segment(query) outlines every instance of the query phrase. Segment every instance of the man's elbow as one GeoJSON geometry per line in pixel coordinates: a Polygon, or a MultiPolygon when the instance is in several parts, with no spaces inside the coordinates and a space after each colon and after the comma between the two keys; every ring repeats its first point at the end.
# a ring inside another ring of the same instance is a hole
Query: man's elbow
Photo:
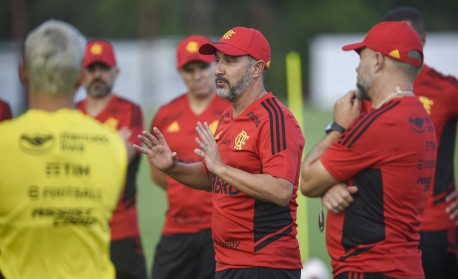
{"type": "Polygon", "coordinates": [[[304,175],[303,174],[300,185],[300,190],[303,195],[309,197],[318,197],[322,194],[318,186],[309,179],[304,175]]]}

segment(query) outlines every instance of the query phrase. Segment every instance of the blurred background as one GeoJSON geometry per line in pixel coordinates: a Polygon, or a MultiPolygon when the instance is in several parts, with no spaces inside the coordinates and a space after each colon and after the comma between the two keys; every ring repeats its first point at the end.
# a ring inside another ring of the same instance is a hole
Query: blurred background
{"type": "MultiPolygon", "coordinates": [[[[261,31],[270,42],[272,53],[272,63],[265,80],[266,88],[272,91],[286,104],[288,88],[287,83],[286,56],[292,53],[300,59],[299,88],[304,101],[303,118],[303,130],[307,143],[305,153],[322,137],[324,127],[332,117],[330,111],[335,100],[355,86],[355,71],[359,58],[355,53],[345,53],[340,50],[342,45],[360,40],[369,29],[379,21],[389,9],[399,6],[410,6],[419,10],[424,18],[428,35],[425,50],[425,62],[445,74],[458,75],[458,0],[344,0],[231,0],[84,0],[72,1],[50,0],[0,0],[0,87],[0,98],[7,100],[11,105],[15,116],[20,115],[26,108],[25,92],[17,77],[17,66],[21,58],[23,40],[29,31],[44,21],[51,18],[67,21],[79,29],[88,39],[103,38],[112,41],[115,47],[121,72],[114,89],[117,93],[140,104],[143,108],[146,128],[148,128],[157,108],[186,90],[175,69],[175,46],[180,39],[191,34],[202,34],[216,40],[229,29],[236,26],[252,27],[261,31]]],[[[149,267],[152,262],[154,248],[159,237],[166,208],[165,193],[150,182],[147,161],[143,159],[139,175],[139,202],[142,237],[149,267]]],[[[306,257],[315,257],[329,263],[324,242],[324,234],[319,232],[317,224],[318,200],[308,200],[306,206],[298,209],[307,214],[307,225],[299,225],[299,230],[307,230],[308,252],[306,257]]],[[[85,92],[81,88],[76,98],[82,98],[85,92]]]]}

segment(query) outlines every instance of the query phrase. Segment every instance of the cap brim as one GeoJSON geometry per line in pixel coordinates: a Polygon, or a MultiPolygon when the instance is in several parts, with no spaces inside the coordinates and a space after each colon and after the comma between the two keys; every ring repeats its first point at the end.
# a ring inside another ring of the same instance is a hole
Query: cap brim
{"type": "Polygon", "coordinates": [[[367,47],[362,43],[364,42],[359,42],[357,43],[349,44],[342,47],[342,50],[347,51],[353,50],[358,51],[365,47],[367,47]]]}
{"type": "Polygon", "coordinates": [[[177,68],[180,69],[184,67],[186,65],[193,62],[201,62],[206,64],[210,64],[214,61],[214,57],[212,56],[204,57],[202,54],[202,56],[191,59],[184,60],[177,64],[177,68]]]}
{"type": "Polygon", "coordinates": [[[219,42],[215,42],[213,43],[207,43],[202,45],[199,49],[199,53],[206,55],[208,55],[215,54],[217,50],[227,55],[232,56],[237,56],[248,55],[248,53],[234,46],[225,43],[219,42]]]}
{"type": "Polygon", "coordinates": [[[107,66],[112,67],[116,66],[116,65],[106,59],[104,59],[100,57],[101,58],[96,58],[84,60],[82,64],[83,67],[87,67],[94,63],[101,63],[107,65],[107,66]]]}

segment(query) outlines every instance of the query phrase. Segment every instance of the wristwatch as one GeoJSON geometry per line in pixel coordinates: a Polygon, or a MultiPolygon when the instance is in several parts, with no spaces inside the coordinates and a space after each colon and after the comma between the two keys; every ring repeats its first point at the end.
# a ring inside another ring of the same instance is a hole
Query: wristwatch
{"type": "Polygon", "coordinates": [[[330,133],[332,131],[336,131],[342,134],[345,130],[346,129],[337,123],[333,121],[326,126],[325,130],[326,134],[330,133]]]}

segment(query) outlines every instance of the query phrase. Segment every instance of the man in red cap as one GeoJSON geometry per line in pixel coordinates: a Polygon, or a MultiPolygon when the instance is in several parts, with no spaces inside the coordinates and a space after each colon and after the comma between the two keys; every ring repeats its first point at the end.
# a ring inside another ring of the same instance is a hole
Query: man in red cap
{"type": "MultiPolygon", "coordinates": [[[[215,257],[211,234],[212,199],[211,193],[188,188],[151,165],[151,176],[153,181],[167,192],[168,208],[161,238],[157,246],[152,272],[152,278],[159,279],[188,278],[213,279],[215,275],[215,257]]],[[[194,138],[198,136],[195,130],[195,124],[200,121],[210,123],[211,130],[215,130],[222,113],[230,104],[217,96],[213,75],[214,69],[214,57],[200,54],[199,47],[209,41],[205,36],[192,35],[180,41],[176,49],[177,69],[188,91],[167,104],[160,107],[151,124],[151,133],[154,126],[161,130],[168,141],[170,148],[180,153],[180,161],[189,163],[200,161],[200,157],[194,153],[194,138]]]]}
{"type": "MultiPolygon", "coordinates": [[[[422,250],[422,262],[426,278],[458,278],[458,205],[457,192],[455,188],[454,167],[453,160],[456,137],[456,123],[458,119],[458,82],[455,77],[442,75],[434,69],[424,64],[420,70],[414,82],[414,94],[419,97],[435,126],[437,142],[437,154],[435,175],[434,181],[429,190],[428,198],[420,230],[420,250],[422,250]]],[[[424,46],[426,38],[425,26],[422,16],[416,9],[409,7],[399,7],[389,11],[384,17],[383,21],[406,21],[420,37],[424,46]]],[[[344,191],[352,187],[328,190],[323,197],[324,203],[328,209],[338,212],[351,205],[351,194],[344,191]],[[333,196],[335,191],[337,195],[333,196]]],[[[435,167],[430,163],[426,163],[425,167],[435,167]]]]}
{"type": "Polygon", "coordinates": [[[131,144],[140,142],[135,135],[144,129],[142,112],[138,105],[113,93],[112,89],[119,72],[113,47],[107,40],[91,40],[86,46],[82,64],[84,76],[83,82],[88,96],[77,104],[77,108],[84,113],[90,115],[109,128],[118,132],[125,142],[129,161],[125,187],[115,210],[110,224],[112,241],[110,247],[111,257],[116,269],[116,278],[146,278],[146,268],[140,236],[136,203],[137,188],[136,183],[136,175],[140,161],[140,155],[131,144]]]}
{"type": "Polygon", "coordinates": [[[140,137],[146,147],[134,146],[140,151],[147,155],[153,165],[181,183],[193,188],[211,191],[213,200],[212,235],[216,258],[216,278],[250,278],[257,279],[290,278],[299,279],[302,266],[296,234],[297,191],[301,157],[304,146],[304,139],[298,123],[290,111],[270,92],[265,91],[263,79],[264,72],[270,67],[270,47],[265,37],[256,29],[241,27],[235,27],[224,34],[218,42],[203,44],[199,50],[201,54],[214,55],[216,59],[215,70],[217,93],[220,97],[230,101],[231,105],[222,115],[214,136],[208,123],[197,122],[196,130],[200,136],[195,139],[198,146],[195,151],[204,161],[192,163],[184,163],[179,159],[180,153],[175,150],[171,150],[163,134],[155,126],[152,131],[154,135],[144,132],[140,137]]]}
{"type": "Polygon", "coordinates": [[[360,56],[360,62],[357,68],[357,89],[349,92],[336,102],[334,109],[334,122],[326,129],[327,134],[309,153],[303,162],[301,188],[303,194],[310,197],[319,197],[338,182],[356,186],[358,191],[349,207],[341,213],[328,212],[326,241],[335,278],[424,278],[419,245],[419,227],[427,196],[427,192],[431,185],[434,169],[426,166],[425,161],[434,164],[436,156],[436,142],[434,125],[422,104],[412,93],[413,82],[423,62],[422,46],[419,36],[404,22],[384,22],[372,27],[362,42],[344,46],[342,50],[355,50],[360,56]],[[359,115],[361,98],[372,101],[372,109],[359,115]]]}

